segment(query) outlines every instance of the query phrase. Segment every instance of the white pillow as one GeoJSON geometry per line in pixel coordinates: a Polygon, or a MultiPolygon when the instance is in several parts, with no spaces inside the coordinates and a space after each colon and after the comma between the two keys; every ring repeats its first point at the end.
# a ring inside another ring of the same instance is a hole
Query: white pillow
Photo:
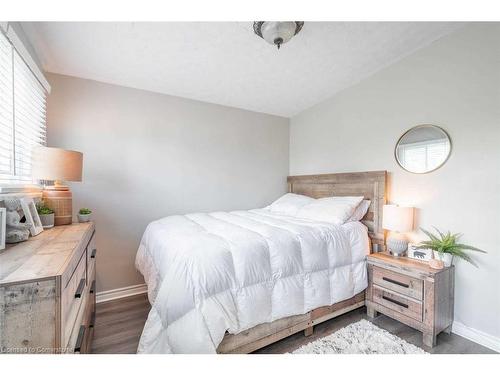
{"type": "Polygon", "coordinates": [[[350,222],[361,221],[362,219],[366,214],[369,208],[371,201],[369,200],[363,200],[356,208],[351,216],[347,221],[350,222]]]}
{"type": "Polygon", "coordinates": [[[299,209],[297,216],[303,218],[331,223],[337,225],[344,224],[351,216],[356,208],[364,198],[362,197],[329,197],[319,199],[299,209]]]}
{"type": "Polygon", "coordinates": [[[291,216],[295,216],[300,208],[317,200],[316,199],[302,195],[291,193],[287,193],[275,201],[269,206],[267,208],[272,212],[291,216]]]}

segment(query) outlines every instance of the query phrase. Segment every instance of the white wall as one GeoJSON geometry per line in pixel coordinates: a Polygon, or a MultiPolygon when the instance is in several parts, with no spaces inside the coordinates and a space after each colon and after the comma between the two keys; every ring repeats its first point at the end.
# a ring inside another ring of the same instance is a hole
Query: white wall
{"type": "Polygon", "coordinates": [[[84,155],[84,183],[72,183],[74,211],[83,206],[93,209],[97,230],[98,264],[98,290],[102,291],[143,283],[142,277],[135,271],[134,259],[142,233],[149,222],[168,215],[217,210],[249,209],[266,205],[286,191],[286,177],[288,173],[289,119],[226,107],[64,76],[48,74],[52,92],[48,100],[48,145],[82,151],[84,155]]]}
{"type": "MultiPolygon", "coordinates": [[[[389,201],[401,204],[409,204],[419,208],[417,225],[428,229],[434,225],[441,229],[464,233],[463,241],[486,250],[489,254],[476,256],[480,269],[463,262],[457,262],[455,296],[455,320],[478,331],[500,344],[500,230],[499,226],[500,204],[500,24],[472,24],[436,42],[318,105],[292,118],[290,128],[290,174],[363,171],[386,169],[390,172],[389,201]],[[442,168],[430,174],[416,175],[403,171],[396,163],[393,155],[395,143],[403,132],[414,125],[427,123],[439,125],[449,132],[453,145],[451,157],[442,168]]],[[[414,239],[420,235],[415,232],[414,239]]]]}

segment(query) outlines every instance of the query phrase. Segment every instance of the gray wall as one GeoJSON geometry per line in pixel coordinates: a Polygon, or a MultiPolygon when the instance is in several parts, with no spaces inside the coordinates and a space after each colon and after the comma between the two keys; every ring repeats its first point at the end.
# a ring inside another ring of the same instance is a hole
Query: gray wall
{"type": "Polygon", "coordinates": [[[52,87],[48,102],[48,145],[82,151],[84,155],[84,182],[72,184],[74,211],[83,206],[93,209],[97,229],[97,244],[99,251],[97,282],[100,291],[143,283],[142,277],[135,271],[134,259],[142,233],[149,222],[168,215],[219,210],[249,209],[266,205],[286,191],[286,178],[288,171],[289,120],[284,118],[194,101],[65,76],[49,74],[48,79],[52,87]]]}
{"type": "MultiPolygon", "coordinates": [[[[455,33],[440,40],[322,103],[292,118],[290,128],[290,174],[300,174],[387,169],[390,173],[389,198],[392,202],[419,207],[417,224],[427,229],[434,225],[441,229],[464,233],[463,241],[488,251],[486,255],[478,255],[479,270],[463,262],[456,262],[455,321],[483,332],[500,339],[500,294],[499,290],[500,254],[500,231],[499,227],[500,193],[500,29],[499,23],[469,25],[455,33]],[[396,163],[393,155],[395,143],[403,132],[414,125],[426,123],[440,125],[449,132],[453,145],[452,154],[445,166],[431,174],[417,175],[403,171],[396,163]]],[[[420,238],[421,233],[413,233],[412,239],[420,238]]]]}

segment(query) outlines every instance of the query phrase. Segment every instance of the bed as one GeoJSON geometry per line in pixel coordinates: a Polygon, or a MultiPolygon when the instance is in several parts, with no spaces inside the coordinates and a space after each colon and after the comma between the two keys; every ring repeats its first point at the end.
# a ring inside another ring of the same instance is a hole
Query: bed
{"type": "Polygon", "coordinates": [[[136,258],[136,266],[145,278],[152,307],[145,325],[138,348],[138,353],[248,353],[302,330],[309,335],[314,325],[364,305],[364,290],[367,286],[366,255],[374,245],[381,247],[384,243],[384,233],[381,226],[382,207],[385,202],[386,171],[333,174],[288,177],[288,192],[316,198],[332,196],[362,196],[371,201],[368,211],[360,222],[350,222],[340,225],[333,225],[318,221],[277,214],[265,209],[170,216],[151,223],[145,231],[136,258]]]}

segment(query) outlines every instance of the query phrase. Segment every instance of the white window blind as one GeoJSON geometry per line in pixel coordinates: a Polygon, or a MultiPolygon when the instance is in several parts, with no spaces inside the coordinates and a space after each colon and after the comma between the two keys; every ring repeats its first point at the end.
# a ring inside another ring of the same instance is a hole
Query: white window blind
{"type": "Polygon", "coordinates": [[[420,173],[435,169],[445,160],[449,152],[449,142],[444,139],[442,140],[438,140],[418,142],[400,145],[398,147],[398,157],[400,161],[404,163],[405,167],[409,170],[420,173]]]}
{"type": "Polygon", "coordinates": [[[31,169],[31,150],[35,145],[46,145],[46,91],[37,79],[28,66],[3,33],[0,33],[0,159],[0,185],[25,184],[32,184],[31,169]]]}

